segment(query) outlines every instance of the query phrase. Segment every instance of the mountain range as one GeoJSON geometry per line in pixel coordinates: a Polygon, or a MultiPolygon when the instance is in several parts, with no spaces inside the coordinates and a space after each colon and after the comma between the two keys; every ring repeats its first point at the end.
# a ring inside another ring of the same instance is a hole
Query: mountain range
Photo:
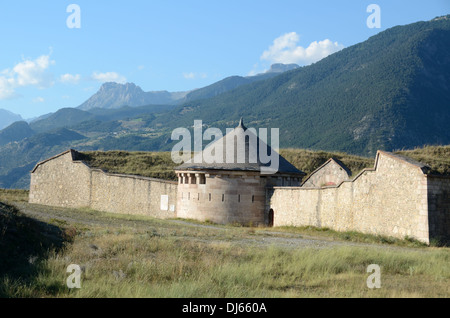
{"type": "Polygon", "coordinates": [[[192,127],[194,120],[201,119],[206,127],[231,128],[236,126],[241,116],[248,127],[280,128],[280,146],[347,152],[372,157],[378,149],[389,151],[432,144],[450,144],[450,44],[450,15],[431,20],[390,28],[362,42],[344,49],[308,66],[274,64],[269,71],[253,76],[231,76],[206,87],[187,92],[145,92],[135,84],[105,83],[96,94],[76,108],[65,108],[30,123],[17,123],[0,131],[0,187],[27,188],[29,180],[29,168],[39,161],[72,147],[81,150],[170,150],[174,143],[170,138],[172,130],[177,127],[192,127]]]}
{"type": "Polygon", "coordinates": [[[97,108],[108,109],[116,109],[126,106],[133,107],[153,104],[157,105],[174,104],[178,104],[197,99],[202,99],[212,97],[246,84],[275,76],[286,71],[300,67],[296,64],[273,64],[269,70],[263,73],[252,76],[243,77],[239,76],[232,76],[206,87],[190,91],[180,92],[156,91],[145,92],[138,86],[133,83],[120,84],[112,82],[104,83],[96,94],[76,108],[82,110],[89,110],[97,108]]]}
{"type": "Polygon", "coordinates": [[[336,151],[373,156],[378,149],[389,150],[414,147],[426,144],[450,144],[450,15],[429,21],[394,27],[380,33],[361,43],[349,47],[329,56],[314,64],[283,73],[273,78],[248,84],[208,99],[188,102],[155,119],[152,125],[165,124],[171,128],[192,125],[194,119],[202,119],[205,124],[221,128],[230,127],[243,116],[249,127],[280,127],[280,147],[295,147],[336,151]]]}

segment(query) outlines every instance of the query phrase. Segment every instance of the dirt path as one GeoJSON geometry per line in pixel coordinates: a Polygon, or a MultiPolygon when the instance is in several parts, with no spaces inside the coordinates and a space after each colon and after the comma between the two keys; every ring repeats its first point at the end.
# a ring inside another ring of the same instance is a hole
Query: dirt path
{"type": "Polygon", "coordinates": [[[175,219],[163,220],[155,219],[143,216],[139,217],[113,214],[87,210],[79,210],[35,205],[22,202],[13,204],[25,214],[30,217],[49,223],[56,223],[75,226],[74,225],[90,227],[94,226],[107,227],[113,229],[120,229],[124,227],[129,227],[138,230],[147,230],[152,229],[156,231],[170,232],[183,231],[182,238],[210,243],[224,243],[224,242],[241,245],[260,247],[276,246],[296,249],[297,248],[326,248],[340,246],[354,246],[396,249],[412,249],[410,248],[377,244],[357,243],[345,241],[339,241],[323,237],[315,237],[302,234],[275,231],[256,228],[234,227],[219,225],[201,224],[184,220],[175,219]],[[196,229],[202,232],[202,235],[196,235],[196,229]]]}

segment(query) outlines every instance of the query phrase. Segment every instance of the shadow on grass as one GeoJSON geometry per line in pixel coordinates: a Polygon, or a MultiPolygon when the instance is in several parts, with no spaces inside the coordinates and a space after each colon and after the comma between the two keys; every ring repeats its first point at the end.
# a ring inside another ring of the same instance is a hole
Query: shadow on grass
{"type": "Polygon", "coordinates": [[[21,284],[32,284],[34,279],[38,273],[40,261],[45,260],[52,251],[60,251],[65,245],[65,243],[72,241],[76,233],[76,229],[66,229],[30,218],[21,213],[16,207],[6,204],[0,202],[0,297],[14,297],[10,288],[4,285],[5,281],[21,284]]]}
{"type": "Polygon", "coordinates": [[[432,237],[430,240],[430,246],[439,247],[450,247],[450,236],[435,236],[437,237],[432,237]]]}

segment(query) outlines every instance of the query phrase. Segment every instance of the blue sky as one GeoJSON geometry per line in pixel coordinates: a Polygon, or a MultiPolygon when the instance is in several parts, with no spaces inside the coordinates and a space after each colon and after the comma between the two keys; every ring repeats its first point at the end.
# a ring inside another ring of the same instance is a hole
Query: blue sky
{"type": "Polygon", "coordinates": [[[426,20],[450,13],[450,0],[411,1],[347,0],[343,1],[235,0],[220,1],[210,0],[161,1],[77,0],[53,0],[31,1],[15,0],[0,4],[0,107],[29,118],[52,112],[64,107],[76,107],[96,92],[104,81],[133,82],[146,91],[185,91],[205,86],[231,75],[245,76],[265,71],[275,62],[294,63],[307,65],[329,54],[362,41],[390,27],[426,20]],[[381,11],[381,28],[369,28],[366,22],[371,13],[365,10],[371,4],[377,4],[381,11]],[[65,12],[70,3],[80,7],[81,28],[68,28],[66,21],[73,12],[65,12]]]}

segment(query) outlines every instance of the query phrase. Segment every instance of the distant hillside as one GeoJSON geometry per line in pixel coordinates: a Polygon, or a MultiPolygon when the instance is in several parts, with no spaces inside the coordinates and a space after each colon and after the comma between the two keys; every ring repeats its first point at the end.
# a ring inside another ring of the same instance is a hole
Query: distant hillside
{"type": "Polygon", "coordinates": [[[162,105],[152,104],[150,105],[146,105],[133,107],[127,106],[115,109],[106,109],[98,108],[90,109],[88,112],[94,115],[96,119],[103,121],[122,120],[139,117],[139,116],[152,114],[155,113],[163,113],[174,108],[174,105],[162,105]]]}
{"type": "Polygon", "coordinates": [[[77,124],[81,122],[93,119],[96,117],[92,114],[78,109],[70,108],[63,108],[43,119],[30,123],[30,127],[34,130],[38,132],[43,132],[52,130],[58,128],[65,127],[69,127],[77,124]]]}
{"type": "Polygon", "coordinates": [[[29,187],[30,176],[30,172],[36,163],[66,150],[78,142],[82,141],[85,137],[73,131],[63,128],[54,131],[37,134],[16,143],[10,143],[0,147],[0,188],[10,188],[25,189],[29,187]]]}
{"type": "Polygon", "coordinates": [[[280,147],[292,147],[344,151],[350,153],[373,156],[378,149],[387,150],[410,148],[427,144],[450,144],[450,103],[450,16],[438,19],[390,28],[364,41],[333,54],[316,63],[290,71],[269,79],[248,84],[211,98],[188,102],[155,119],[153,125],[164,123],[168,128],[192,126],[194,119],[202,119],[206,125],[214,127],[233,127],[243,115],[248,127],[280,127],[280,147]]]}
{"type": "Polygon", "coordinates": [[[81,133],[93,131],[97,131],[108,132],[105,128],[115,124],[113,122],[120,120],[127,120],[131,118],[135,118],[141,116],[151,117],[151,114],[156,113],[163,113],[175,107],[171,105],[145,105],[147,106],[131,107],[127,106],[116,109],[107,109],[95,108],[88,111],[72,108],[65,108],[61,109],[56,112],[30,123],[30,127],[37,132],[45,132],[60,128],[70,128],[81,132],[81,133]]]}
{"type": "Polygon", "coordinates": [[[30,127],[27,122],[23,121],[17,121],[19,122],[15,122],[9,126],[0,131],[0,146],[7,144],[10,142],[19,141],[25,139],[25,138],[33,136],[35,133],[30,127]]]}
{"type": "Polygon", "coordinates": [[[203,88],[195,90],[191,92],[186,95],[186,101],[191,100],[195,100],[208,98],[213,97],[226,92],[234,89],[242,85],[250,83],[251,82],[244,77],[238,76],[231,76],[203,88]]]}
{"type": "Polygon", "coordinates": [[[244,77],[240,76],[231,76],[203,88],[198,89],[191,92],[186,95],[184,101],[192,101],[202,99],[210,98],[224,93],[232,90],[243,85],[249,84],[258,81],[274,77],[284,72],[299,68],[298,64],[283,64],[279,63],[277,64],[273,64],[267,72],[251,76],[244,77]]]}
{"type": "Polygon", "coordinates": [[[21,121],[24,119],[19,115],[15,114],[7,110],[1,109],[0,110],[0,130],[4,128],[17,121],[21,121]]]}

